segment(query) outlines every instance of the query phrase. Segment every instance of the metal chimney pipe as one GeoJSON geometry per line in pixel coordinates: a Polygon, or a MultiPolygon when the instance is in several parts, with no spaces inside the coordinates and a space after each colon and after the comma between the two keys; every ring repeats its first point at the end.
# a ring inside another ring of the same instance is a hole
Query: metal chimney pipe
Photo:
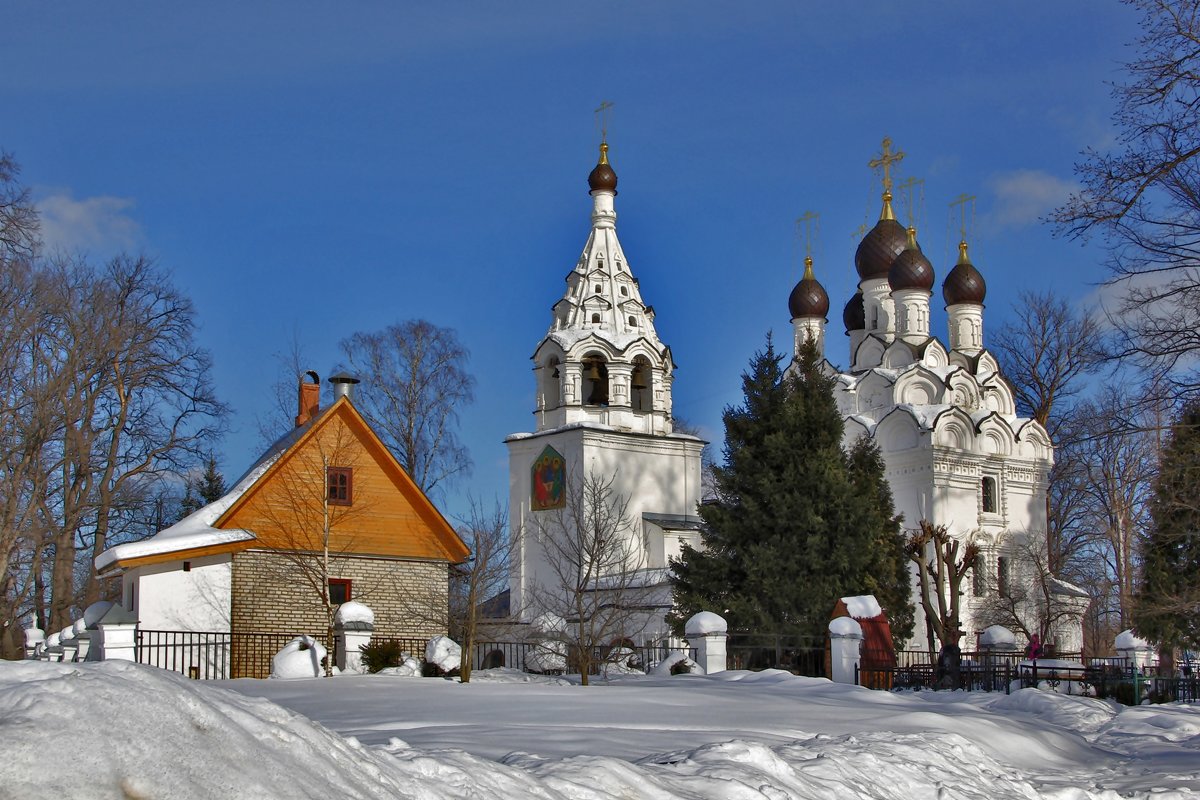
{"type": "Polygon", "coordinates": [[[352,402],[353,400],[353,388],[356,384],[361,383],[359,379],[343,372],[339,372],[328,379],[328,382],[333,385],[333,389],[335,402],[342,397],[345,397],[352,402]]]}

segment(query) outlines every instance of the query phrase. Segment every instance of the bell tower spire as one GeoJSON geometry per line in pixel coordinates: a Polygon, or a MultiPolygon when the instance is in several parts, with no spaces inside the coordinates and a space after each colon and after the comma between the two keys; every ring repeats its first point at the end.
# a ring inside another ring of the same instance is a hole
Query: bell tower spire
{"type": "Polygon", "coordinates": [[[580,258],[566,279],[566,293],[553,307],[552,323],[534,355],[538,380],[538,431],[548,430],[575,423],[595,423],[648,434],[662,435],[671,434],[671,389],[674,367],[669,348],[660,341],[655,330],[653,308],[645,303],[617,236],[614,202],[618,179],[611,162],[604,127],[597,162],[588,177],[589,194],[592,198],[591,231],[580,258]]]}

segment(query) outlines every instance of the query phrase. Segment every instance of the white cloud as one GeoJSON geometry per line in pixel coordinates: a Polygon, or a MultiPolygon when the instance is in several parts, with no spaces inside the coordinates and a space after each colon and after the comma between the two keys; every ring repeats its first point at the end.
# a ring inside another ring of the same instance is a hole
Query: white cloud
{"type": "Polygon", "coordinates": [[[996,201],[986,216],[990,228],[1020,228],[1037,223],[1056,207],[1062,205],[1069,195],[1079,187],[1072,181],[1062,179],[1048,173],[1035,170],[1019,170],[1012,172],[999,174],[989,182],[996,201]]]}
{"type": "Polygon", "coordinates": [[[36,203],[40,216],[42,237],[47,251],[84,252],[104,256],[139,247],[143,240],[141,225],[128,213],[135,205],[134,199],[109,196],[100,196],[77,199],[67,190],[45,195],[36,203]]]}

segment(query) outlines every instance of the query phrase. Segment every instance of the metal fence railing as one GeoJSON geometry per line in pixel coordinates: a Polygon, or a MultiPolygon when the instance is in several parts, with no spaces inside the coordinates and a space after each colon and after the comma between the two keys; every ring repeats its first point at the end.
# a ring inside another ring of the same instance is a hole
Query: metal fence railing
{"type": "MultiPolygon", "coordinates": [[[[270,674],[272,657],[298,634],[292,633],[246,633],[152,630],[138,629],[135,641],[135,657],[137,662],[177,672],[197,679],[264,678],[270,674]]],[[[333,651],[323,635],[310,635],[325,645],[332,656],[333,651]]]]}

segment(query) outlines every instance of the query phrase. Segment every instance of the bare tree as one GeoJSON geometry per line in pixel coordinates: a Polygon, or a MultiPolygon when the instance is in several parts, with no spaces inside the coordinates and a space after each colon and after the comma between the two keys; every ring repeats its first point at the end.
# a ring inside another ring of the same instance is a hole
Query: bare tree
{"type": "Polygon", "coordinates": [[[945,647],[957,647],[962,631],[960,608],[962,592],[961,588],[964,577],[974,566],[979,550],[976,544],[962,541],[950,534],[945,525],[935,525],[927,520],[920,520],[918,528],[909,530],[905,548],[906,555],[917,567],[921,605],[926,619],[931,656],[934,649],[934,636],[945,647]]]}
{"type": "Polygon", "coordinates": [[[276,378],[269,388],[270,404],[266,410],[256,415],[255,422],[261,447],[265,449],[274,443],[280,436],[293,428],[296,410],[296,386],[304,380],[309,369],[306,365],[311,363],[297,332],[293,331],[286,350],[275,352],[272,357],[277,369],[276,378]]]}
{"type": "Polygon", "coordinates": [[[1116,332],[1123,338],[1117,354],[1145,366],[1161,370],[1166,384],[1181,393],[1194,393],[1200,386],[1192,356],[1200,350],[1200,149],[1200,13],[1200,0],[1129,0],[1142,14],[1137,57],[1125,65],[1128,79],[1112,88],[1117,107],[1112,120],[1118,132],[1118,144],[1110,153],[1088,148],[1075,168],[1083,187],[1051,216],[1059,234],[1082,238],[1098,233],[1108,245],[1111,282],[1126,288],[1116,332]]]}
{"type": "Polygon", "coordinates": [[[999,625],[1022,632],[1028,640],[1036,633],[1041,640],[1049,642],[1058,626],[1073,622],[1081,616],[1088,602],[1086,597],[1081,597],[1082,590],[1063,582],[1051,571],[1043,538],[1033,534],[1015,538],[1005,550],[1007,576],[1003,582],[993,579],[987,580],[986,592],[979,611],[982,621],[989,625],[999,625]]]}
{"type": "Polygon", "coordinates": [[[341,348],[350,366],[362,380],[357,406],[388,446],[417,485],[428,495],[449,481],[469,473],[471,465],[467,449],[458,441],[456,430],[459,408],[472,402],[475,380],[466,369],[468,353],[452,329],[442,328],[422,319],[393,325],[379,332],[356,333],[341,342],[341,348]]]}
{"type": "Polygon", "coordinates": [[[508,532],[508,510],[498,502],[489,510],[485,510],[482,503],[472,500],[468,514],[459,526],[459,533],[471,553],[470,558],[463,564],[451,569],[450,620],[451,636],[461,642],[463,655],[460,670],[460,679],[464,684],[470,681],[474,649],[484,625],[484,604],[508,587],[509,570],[513,541],[508,532]]]}
{"type": "Polygon", "coordinates": [[[530,592],[537,611],[563,619],[567,625],[567,639],[576,657],[584,686],[588,684],[591,670],[601,662],[601,650],[639,634],[645,625],[650,591],[646,584],[646,556],[641,537],[628,513],[629,499],[615,489],[616,476],[569,475],[566,483],[567,501],[563,508],[533,512],[528,529],[522,532],[544,557],[545,570],[530,592]]]}
{"type": "Polygon", "coordinates": [[[9,153],[0,151],[0,262],[32,258],[38,248],[40,225],[35,206],[32,202],[28,188],[21,185],[18,179],[20,167],[9,153]]]}

